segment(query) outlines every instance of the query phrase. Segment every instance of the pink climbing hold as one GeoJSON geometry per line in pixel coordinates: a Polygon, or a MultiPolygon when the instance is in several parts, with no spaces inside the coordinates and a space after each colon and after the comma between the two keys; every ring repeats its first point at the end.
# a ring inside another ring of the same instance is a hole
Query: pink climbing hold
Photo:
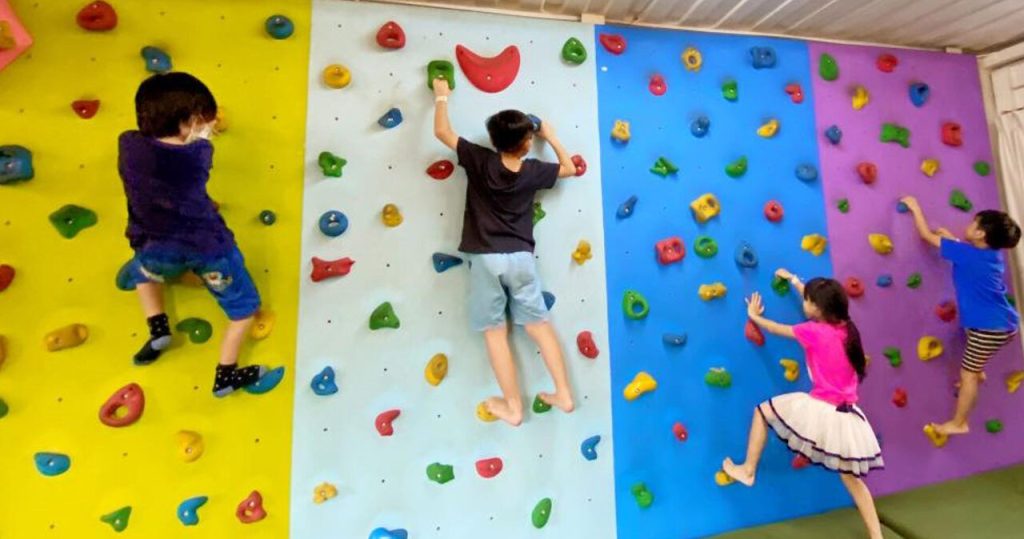
{"type": "Polygon", "coordinates": [[[475,465],[478,475],[484,478],[490,479],[498,475],[503,470],[503,463],[502,459],[498,457],[490,458],[478,460],[475,465]]]}
{"type": "Polygon", "coordinates": [[[626,41],[624,37],[618,34],[611,34],[603,33],[599,35],[599,40],[602,46],[609,52],[616,55],[622,54],[626,48],[626,41]]]}
{"type": "Polygon", "coordinates": [[[748,340],[757,346],[764,346],[765,342],[765,338],[763,333],[759,327],[753,321],[748,319],[745,326],[744,333],[747,340],[748,340]]]}
{"type": "Polygon", "coordinates": [[[311,275],[312,282],[319,282],[331,278],[343,277],[349,274],[355,261],[348,257],[334,260],[324,260],[317,257],[312,257],[312,263],[313,267],[311,275]]]}
{"type": "Polygon", "coordinates": [[[688,432],[685,426],[681,422],[677,422],[672,426],[672,431],[674,435],[678,441],[683,442],[687,441],[688,437],[688,432]]]}
{"type": "Polygon", "coordinates": [[[461,69],[469,81],[480,90],[490,93],[496,93],[505,89],[513,83],[518,74],[520,66],[520,54],[517,46],[511,45],[494,57],[481,57],[462,45],[456,45],[456,56],[461,69]]]}
{"type": "Polygon", "coordinates": [[[577,345],[579,350],[582,355],[590,359],[595,359],[599,354],[599,350],[590,331],[581,331],[577,337],[577,345]]]}
{"type": "Polygon", "coordinates": [[[663,76],[659,74],[655,74],[650,77],[648,89],[654,96],[661,96],[665,94],[667,90],[667,84],[665,81],[663,76]]]}
{"type": "Polygon", "coordinates": [[[571,161],[572,161],[575,167],[575,176],[579,177],[584,175],[587,170],[587,164],[583,157],[577,154],[571,157],[571,161]]]}
{"type": "Polygon", "coordinates": [[[375,425],[376,429],[380,435],[386,437],[394,435],[393,421],[400,415],[401,411],[398,409],[393,409],[380,413],[375,420],[375,425]]]}
{"type": "Polygon", "coordinates": [[[263,500],[259,491],[255,490],[250,493],[248,497],[241,501],[236,510],[236,516],[240,522],[247,524],[254,523],[264,519],[267,515],[266,511],[263,507],[263,500]]]}
{"type": "Polygon", "coordinates": [[[801,104],[804,100],[804,95],[801,86],[797,83],[790,83],[785,86],[785,92],[789,95],[791,99],[794,104],[801,104]]]}

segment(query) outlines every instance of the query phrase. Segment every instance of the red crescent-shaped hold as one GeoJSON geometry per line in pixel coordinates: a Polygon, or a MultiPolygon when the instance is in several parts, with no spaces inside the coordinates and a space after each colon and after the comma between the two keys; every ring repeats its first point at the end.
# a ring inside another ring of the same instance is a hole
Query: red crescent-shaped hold
{"type": "Polygon", "coordinates": [[[520,53],[516,46],[510,45],[497,55],[489,58],[480,56],[461,45],[456,45],[456,52],[457,60],[464,74],[470,82],[480,90],[490,93],[496,93],[505,89],[515,81],[520,67],[520,53]]]}

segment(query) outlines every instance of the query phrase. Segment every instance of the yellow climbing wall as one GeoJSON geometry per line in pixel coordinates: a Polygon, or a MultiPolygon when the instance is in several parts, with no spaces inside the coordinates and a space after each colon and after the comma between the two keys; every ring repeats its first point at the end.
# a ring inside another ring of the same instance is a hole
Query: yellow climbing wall
{"type": "Polygon", "coordinates": [[[115,532],[98,517],[129,504],[133,510],[124,537],[286,537],[288,528],[293,355],[295,345],[304,127],[310,8],[307,0],[246,1],[216,0],[109,0],[120,16],[115,31],[93,34],[77,27],[74,16],[85,1],[13,0],[12,5],[36,40],[31,50],[0,73],[0,144],[20,144],[33,150],[36,177],[27,183],[0,186],[0,264],[10,264],[18,272],[11,287],[0,293],[0,335],[6,336],[9,357],[0,368],[0,394],[11,410],[0,422],[0,538],[111,537],[115,532]],[[277,314],[277,325],[268,339],[247,344],[241,361],[287,366],[286,378],[273,392],[260,396],[242,393],[217,400],[210,394],[219,341],[226,319],[204,289],[176,286],[167,298],[171,322],[196,315],[214,323],[214,338],[199,346],[177,335],[174,348],[151,367],[134,367],[130,357],[144,341],[146,326],[134,294],[115,289],[114,274],[131,253],[123,234],[127,214],[116,167],[117,135],[134,127],[133,94],[146,73],[138,51],[149,44],[169,51],[176,70],[192,72],[206,82],[228,114],[229,130],[214,142],[216,149],[210,191],[239,241],[265,305],[277,314]],[[145,412],[140,422],[120,430],[102,425],[97,418],[99,407],[117,389],[130,382],[139,382],[146,394],[145,412]],[[49,213],[70,202],[96,210],[100,223],[67,241],[47,222],[49,213]],[[79,347],[49,354],[42,343],[49,330],[75,322],[89,326],[90,339],[79,347]],[[205,437],[205,454],[195,463],[185,463],[176,455],[175,434],[182,429],[198,431],[205,437]],[[238,503],[256,488],[263,494],[268,519],[244,526],[233,516],[238,503]],[[69,454],[72,468],[60,477],[45,477],[36,471],[32,455],[40,450],[69,454]],[[293,19],[297,30],[289,40],[274,41],[263,32],[264,19],[277,12],[293,19]],[[197,527],[183,528],[175,510],[185,498],[208,495],[197,527]],[[102,103],[97,117],[84,121],[71,112],[71,101],[97,97],[102,103]],[[263,208],[277,212],[277,223],[267,228],[256,219],[263,208]]]}

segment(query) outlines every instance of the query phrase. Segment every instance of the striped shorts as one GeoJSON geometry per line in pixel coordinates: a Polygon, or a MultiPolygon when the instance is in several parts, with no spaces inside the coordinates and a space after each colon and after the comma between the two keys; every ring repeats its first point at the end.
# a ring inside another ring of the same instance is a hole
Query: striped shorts
{"type": "Polygon", "coordinates": [[[995,331],[971,329],[966,329],[967,340],[962,363],[962,369],[969,372],[978,373],[982,372],[987,362],[1017,334],[1017,330],[1007,331],[995,331]]]}

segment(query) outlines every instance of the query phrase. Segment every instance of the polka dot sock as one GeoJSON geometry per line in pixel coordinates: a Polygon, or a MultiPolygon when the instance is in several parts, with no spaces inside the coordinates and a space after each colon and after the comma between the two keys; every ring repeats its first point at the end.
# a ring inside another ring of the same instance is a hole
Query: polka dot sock
{"type": "Polygon", "coordinates": [[[259,380],[267,370],[265,366],[258,365],[239,368],[235,365],[226,365],[218,364],[216,368],[215,379],[213,390],[214,396],[219,397],[224,397],[237,390],[253,384],[259,380]]]}
{"type": "Polygon", "coordinates": [[[171,345],[171,336],[168,317],[164,312],[157,315],[147,318],[150,334],[150,338],[134,356],[134,363],[137,365],[147,365],[155,361],[160,356],[162,351],[171,345]]]}

